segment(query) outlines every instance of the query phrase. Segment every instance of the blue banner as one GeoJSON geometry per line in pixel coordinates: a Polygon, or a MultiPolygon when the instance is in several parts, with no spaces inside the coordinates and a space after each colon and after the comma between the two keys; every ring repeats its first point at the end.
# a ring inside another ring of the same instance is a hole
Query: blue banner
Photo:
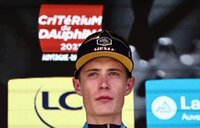
{"type": "Polygon", "coordinates": [[[167,80],[150,80],[146,82],[146,110],[147,124],[147,128],[196,128],[200,128],[200,79],[169,79],[167,80]]]}

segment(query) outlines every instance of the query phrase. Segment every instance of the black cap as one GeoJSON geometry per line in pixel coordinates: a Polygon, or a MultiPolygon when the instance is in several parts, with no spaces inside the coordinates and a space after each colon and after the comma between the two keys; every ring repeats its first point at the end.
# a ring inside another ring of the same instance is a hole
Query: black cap
{"type": "Polygon", "coordinates": [[[86,39],[79,48],[78,51],[77,55],[76,66],[75,77],[79,76],[78,75],[79,69],[87,62],[95,58],[100,57],[110,57],[115,59],[122,63],[127,69],[130,74],[131,74],[132,70],[133,70],[134,64],[132,60],[130,47],[129,46],[127,42],[120,36],[112,32],[110,32],[105,30],[103,31],[94,33],[87,38],[86,39]]]}

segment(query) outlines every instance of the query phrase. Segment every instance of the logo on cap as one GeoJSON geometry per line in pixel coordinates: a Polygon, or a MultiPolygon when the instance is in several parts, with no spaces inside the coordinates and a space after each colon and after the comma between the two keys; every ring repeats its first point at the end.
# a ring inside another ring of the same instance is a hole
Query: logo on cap
{"type": "Polygon", "coordinates": [[[97,40],[97,45],[106,46],[112,45],[112,40],[110,38],[106,37],[102,37],[98,39],[97,40]]]}

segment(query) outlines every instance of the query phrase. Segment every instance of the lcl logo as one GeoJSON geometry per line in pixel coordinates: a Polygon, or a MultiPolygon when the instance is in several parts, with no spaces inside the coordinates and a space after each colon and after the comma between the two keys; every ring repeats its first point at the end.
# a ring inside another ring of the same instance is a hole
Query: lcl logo
{"type": "Polygon", "coordinates": [[[49,103],[50,98],[49,96],[49,92],[45,91],[43,92],[42,93],[42,105],[44,109],[49,110],[57,110],[61,108],[59,107],[61,107],[68,110],[78,110],[82,109],[82,106],[76,106],[78,107],[74,106],[71,106],[67,104],[67,100],[68,96],[72,95],[76,95],[75,91],[71,91],[63,93],[58,100],[59,104],[59,106],[50,106],[49,103]]]}
{"type": "Polygon", "coordinates": [[[76,91],[68,91],[59,93],[58,91],[54,90],[56,92],[50,91],[48,90],[47,92],[46,90],[40,91],[42,90],[42,86],[41,88],[37,90],[34,100],[34,108],[37,115],[42,122],[49,127],[52,128],[56,127],[57,126],[53,126],[54,121],[50,119],[49,118],[51,118],[49,115],[48,120],[47,117],[48,113],[50,115],[57,113],[56,114],[55,116],[59,116],[60,117],[65,116],[65,117],[62,118],[66,118],[66,115],[67,114],[63,115],[63,113],[65,113],[68,111],[76,111],[81,110],[83,109],[82,105],[73,105],[68,103],[68,101],[72,100],[72,98],[77,96],[75,92],[76,91]],[[54,100],[56,102],[50,102],[54,100]],[[56,95],[53,93],[57,92],[56,95]],[[56,96],[56,100],[55,98],[56,96]]]}

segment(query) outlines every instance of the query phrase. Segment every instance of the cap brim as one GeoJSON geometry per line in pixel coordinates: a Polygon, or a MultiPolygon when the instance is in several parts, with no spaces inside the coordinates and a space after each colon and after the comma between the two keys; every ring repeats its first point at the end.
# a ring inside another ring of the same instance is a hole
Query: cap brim
{"type": "Polygon", "coordinates": [[[115,52],[105,51],[101,51],[99,52],[95,52],[87,54],[78,59],[76,63],[76,69],[78,70],[87,62],[95,58],[100,57],[110,57],[115,59],[122,63],[128,70],[130,72],[131,72],[134,66],[133,61],[131,60],[127,57],[115,52]]]}

